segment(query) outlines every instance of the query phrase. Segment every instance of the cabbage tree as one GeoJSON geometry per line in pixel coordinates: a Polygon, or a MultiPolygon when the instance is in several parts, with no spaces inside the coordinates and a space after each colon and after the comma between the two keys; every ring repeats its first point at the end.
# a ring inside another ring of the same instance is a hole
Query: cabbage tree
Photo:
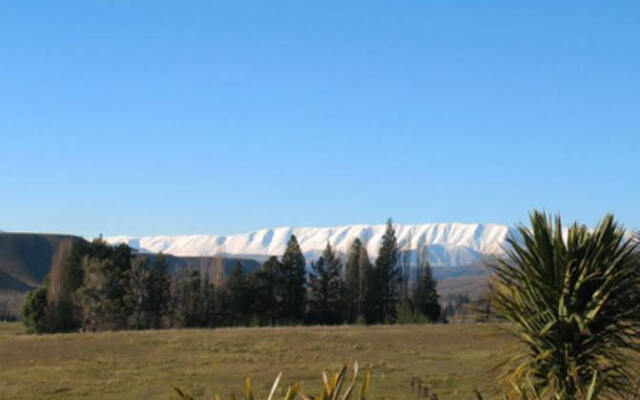
{"type": "Polygon", "coordinates": [[[607,215],[593,230],[576,223],[565,229],[559,216],[554,220],[544,213],[534,212],[530,215],[531,227],[518,227],[518,236],[509,238],[506,257],[494,260],[490,266],[495,274],[492,280],[492,302],[498,317],[511,323],[512,331],[524,345],[522,353],[514,356],[510,361],[507,377],[515,384],[521,397],[538,397],[559,399],[617,398],[629,396],[637,390],[636,383],[640,375],[633,359],[640,349],[640,266],[637,242],[629,237],[611,215],[607,215]]]}

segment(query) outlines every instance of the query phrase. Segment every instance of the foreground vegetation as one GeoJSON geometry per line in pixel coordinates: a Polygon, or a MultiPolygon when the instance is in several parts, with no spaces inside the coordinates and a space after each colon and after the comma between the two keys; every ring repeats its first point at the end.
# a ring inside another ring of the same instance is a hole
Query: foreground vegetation
{"type": "Polygon", "coordinates": [[[178,399],[172,387],[177,386],[200,398],[214,392],[226,396],[231,390],[240,396],[246,375],[251,376],[258,398],[266,398],[270,387],[279,372],[283,372],[282,387],[299,380],[305,393],[320,393],[319,373],[323,370],[338,370],[343,364],[357,360],[362,370],[371,370],[371,399],[412,398],[410,383],[414,376],[420,378],[443,399],[472,399],[474,386],[487,395],[498,395],[495,367],[518,349],[514,341],[503,333],[497,325],[487,324],[413,325],[261,328],[240,328],[82,333],[39,335],[27,335],[19,323],[0,323],[0,398],[25,400],[90,398],[99,400],[114,399],[178,399]]]}
{"type": "Polygon", "coordinates": [[[514,336],[524,345],[525,351],[514,354],[510,362],[511,371],[506,377],[518,390],[519,398],[551,399],[560,400],[610,398],[614,399],[635,398],[640,394],[639,387],[638,364],[633,359],[640,351],[640,255],[637,238],[628,238],[625,231],[609,214],[592,230],[575,222],[565,230],[559,216],[554,219],[541,212],[532,212],[531,217],[531,228],[520,226],[519,231],[521,238],[510,238],[507,258],[494,260],[491,299],[498,317],[509,322],[514,336]]]}

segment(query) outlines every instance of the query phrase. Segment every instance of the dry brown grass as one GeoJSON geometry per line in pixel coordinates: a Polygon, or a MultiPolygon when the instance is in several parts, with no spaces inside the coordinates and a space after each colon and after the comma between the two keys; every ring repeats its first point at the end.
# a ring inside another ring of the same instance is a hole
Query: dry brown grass
{"type": "Polygon", "coordinates": [[[36,336],[23,334],[19,324],[0,324],[0,399],[36,399],[176,399],[171,387],[178,386],[198,395],[215,392],[226,394],[233,390],[241,394],[245,376],[251,375],[258,396],[266,397],[270,385],[279,372],[283,373],[283,387],[294,381],[301,381],[306,392],[319,392],[319,370],[338,370],[343,363],[358,360],[362,369],[370,369],[372,374],[371,399],[414,398],[409,385],[413,377],[419,377],[443,399],[472,399],[474,386],[489,395],[499,393],[494,385],[497,372],[493,368],[515,350],[515,344],[493,325],[481,324],[323,327],[266,328],[234,328],[210,330],[181,330],[48,335],[36,336]]]}

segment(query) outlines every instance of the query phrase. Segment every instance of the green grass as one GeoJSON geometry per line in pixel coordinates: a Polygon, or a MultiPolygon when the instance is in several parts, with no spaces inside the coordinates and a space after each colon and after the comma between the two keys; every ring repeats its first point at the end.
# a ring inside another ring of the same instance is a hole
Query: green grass
{"type": "Polygon", "coordinates": [[[19,324],[0,323],[0,399],[34,399],[176,399],[171,387],[178,386],[200,396],[214,392],[227,395],[232,390],[240,395],[246,374],[251,376],[258,396],[264,398],[278,372],[283,372],[282,386],[300,379],[304,391],[319,394],[320,374],[323,369],[338,370],[343,363],[358,360],[362,369],[370,369],[372,374],[371,398],[375,399],[396,398],[414,399],[409,384],[413,376],[419,377],[445,400],[473,399],[473,387],[490,396],[498,393],[495,383],[497,365],[516,350],[516,343],[493,325],[477,324],[378,326],[266,328],[233,328],[210,330],[183,330],[93,333],[89,334],[26,335],[19,324]]]}

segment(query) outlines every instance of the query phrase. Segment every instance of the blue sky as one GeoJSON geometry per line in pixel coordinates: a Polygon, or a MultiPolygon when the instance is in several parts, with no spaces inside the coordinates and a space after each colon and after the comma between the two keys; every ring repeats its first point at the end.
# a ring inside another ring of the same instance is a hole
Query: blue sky
{"type": "Polygon", "coordinates": [[[459,221],[513,223],[525,221],[530,208],[542,208],[588,224],[613,211],[627,227],[640,228],[640,1],[565,1],[298,1],[39,1],[1,1],[0,5],[0,229],[8,231],[44,231],[93,235],[134,234],[239,233],[262,227],[381,223],[389,216],[402,223],[459,221]]]}

